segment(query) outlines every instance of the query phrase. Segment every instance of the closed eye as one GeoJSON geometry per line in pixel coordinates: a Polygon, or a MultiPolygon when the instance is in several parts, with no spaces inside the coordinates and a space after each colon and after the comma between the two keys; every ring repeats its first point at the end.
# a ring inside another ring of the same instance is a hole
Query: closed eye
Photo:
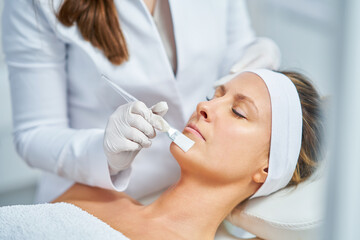
{"type": "Polygon", "coordinates": [[[238,112],[233,108],[232,107],[232,112],[237,116],[235,117],[246,119],[246,117],[240,113],[238,112]]]}

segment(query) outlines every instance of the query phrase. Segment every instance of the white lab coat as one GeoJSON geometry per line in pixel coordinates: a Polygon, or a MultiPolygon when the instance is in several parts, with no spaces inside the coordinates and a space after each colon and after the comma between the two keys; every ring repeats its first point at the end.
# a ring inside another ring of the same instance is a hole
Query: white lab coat
{"type": "MultiPolygon", "coordinates": [[[[106,159],[102,146],[104,131],[108,118],[117,107],[126,102],[100,79],[100,74],[106,74],[125,90],[150,106],[160,101],[166,101],[169,106],[169,111],[165,118],[175,128],[182,129],[195,108],[197,103],[204,100],[214,81],[228,73],[232,65],[240,59],[245,48],[256,39],[250,25],[244,0],[169,0],[173,19],[177,56],[177,75],[174,75],[155,24],[144,3],[140,0],[115,0],[121,24],[127,43],[130,55],[129,61],[119,66],[112,65],[99,50],[83,39],[76,26],[66,28],[57,21],[49,0],[35,0],[35,11],[31,0],[6,0],[3,15],[3,47],[8,65],[13,107],[14,135],[16,147],[19,154],[30,166],[42,169],[45,173],[39,186],[38,202],[50,201],[70,187],[74,181],[94,186],[126,192],[136,198],[162,189],[175,182],[179,176],[179,167],[169,152],[170,141],[163,133],[158,133],[150,148],[141,150],[130,168],[114,176],[110,176],[106,159]]],[[[54,0],[54,9],[58,8],[60,1],[54,0]]]]}

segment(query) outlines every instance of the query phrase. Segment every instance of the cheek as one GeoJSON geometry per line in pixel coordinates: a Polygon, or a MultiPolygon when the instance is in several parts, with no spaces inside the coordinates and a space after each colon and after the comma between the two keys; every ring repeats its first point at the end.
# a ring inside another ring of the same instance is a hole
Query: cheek
{"type": "Polygon", "coordinates": [[[237,154],[242,151],[241,150],[242,146],[247,143],[245,143],[244,132],[240,130],[235,128],[229,127],[230,125],[226,126],[222,126],[217,129],[219,129],[216,133],[214,137],[208,145],[207,148],[207,153],[212,156],[216,158],[222,158],[225,156],[229,156],[237,154]]]}
{"type": "Polygon", "coordinates": [[[231,128],[229,124],[227,127],[218,128],[222,130],[217,132],[216,131],[216,136],[211,143],[207,147],[206,154],[208,159],[213,163],[213,167],[228,173],[230,175],[234,174],[235,175],[240,174],[244,171],[248,171],[252,169],[254,164],[262,151],[263,146],[262,139],[259,139],[259,136],[255,130],[250,127],[235,127],[231,128]]]}

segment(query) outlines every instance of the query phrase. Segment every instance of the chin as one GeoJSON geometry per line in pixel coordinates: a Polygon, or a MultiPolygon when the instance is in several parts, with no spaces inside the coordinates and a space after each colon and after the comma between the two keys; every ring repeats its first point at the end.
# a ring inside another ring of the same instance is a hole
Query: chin
{"type": "MultiPolygon", "coordinates": [[[[179,162],[179,160],[183,159],[185,157],[186,153],[178,146],[173,142],[170,145],[170,151],[174,158],[179,162]]],[[[189,152],[191,150],[190,148],[189,152]]]]}
{"type": "Polygon", "coordinates": [[[196,159],[197,159],[196,155],[197,150],[196,149],[196,144],[186,152],[185,152],[177,145],[173,142],[170,145],[170,151],[173,156],[179,164],[181,166],[186,162],[190,162],[195,160],[196,159]]]}
{"type": "Polygon", "coordinates": [[[206,164],[206,163],[202,157],[204,155],[199,151],[198,147],[195,142],[194,146],[191,148],[186,152],[185,152],[178,146],[174,143],[172,142],[170,146],[170,151],[173,156],[178,163],[182,171],[189,172],[193,172],[195,175],[195,172],[201,172],[201,170],[206,164]]]}

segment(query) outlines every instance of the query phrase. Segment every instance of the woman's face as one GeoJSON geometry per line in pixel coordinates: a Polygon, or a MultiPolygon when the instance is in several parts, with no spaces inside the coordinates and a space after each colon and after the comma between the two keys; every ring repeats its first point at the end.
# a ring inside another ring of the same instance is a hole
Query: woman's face
{"type": "Polygon", "coordinates": [[[188,172],[207,181],[226,182],[232,182],[239,180],[252,181],[254,174],[267,168],[271,131],[271,107],[269,94],[266,86],[262,79],[253,73],[246,72],[239,75],[235,78],[224,85],[217,88],[213,98],[208,101],[198,103],[196,111],[191,116],[183,133],[195,142],[194,146],[185,154],[175,143],[171,145],[170,150],[179,163],[184,173],[188,172]]]}

